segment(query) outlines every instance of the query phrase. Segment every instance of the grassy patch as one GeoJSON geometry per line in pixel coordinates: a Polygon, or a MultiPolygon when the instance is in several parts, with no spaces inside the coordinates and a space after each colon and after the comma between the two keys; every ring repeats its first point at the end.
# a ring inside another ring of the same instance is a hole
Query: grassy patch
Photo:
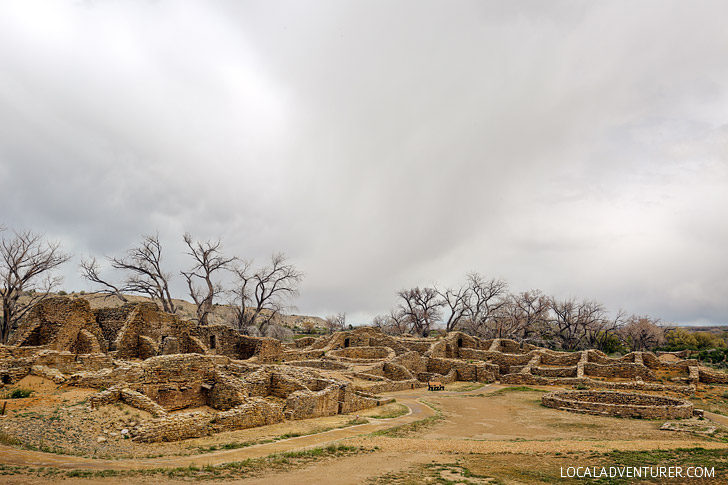
{"type": "Polygon", "coordinates": [[[371,479],[368,483],[377,484],[389,484],[393,483],[402,484],[437,483],[437,484],[480,483],[500,484],[503,483],[492,477],[475,473],[461,464],[460,459],[455,463],[433,463],[413,466],[407,469],[388,473],[388,474],[371,479]]]}
{"type": "Polygon", "coordinates": [[[447,386],[447,390],[451,392],[467,392],[475,390],[482,388],[486,384],[479,382],[457,382],[447,386]]]}
{"type": "Polygon", "coordinates": [[[416,421],[371,433],[372,436],[401,437],[409,437],[427,429],[444,418],[441,410],[438,407],[431,403],[423,400],[422,402],[435,411],[435,415],[416,421]]]}
{"type": "Polygon", "coordinates": [[[212,480],[229,479],[239,479],[273,471],[284,471],[325,459],[351,455],[371,451],[362,448],[342,445],[331,445],[326,447],[274,454],[263,458],[251,459],[214,466],[194,466],[130,470],[88,470],[84,469],[70,470],[63,470],[45,467],[38,467],[0,465],[0,475],[30,474],[40,476],[52,476],[62,478],[93,478],[116,477],[130,478],[137,477],[164,477],[174,479],[212,480]]]}
{"type": "Polygon", "coordinates": [[[3,399],[20,399],[29,397],[34,391],[27,389],[22,388],[18,388],[4,394],[3,399]]]}
{"type": "Polygon", "coordinates": [[[352,418],[342,425],[327,427],[317,427],[305,432],[290,432],[267,439],[246,441],[242,442],[231,442],[220,445],[202,446],[197,447],[198,453],[205,453],[223,450],[227,450],[238,449],[258,445],[270,443],[283,440],[305,436],[313,435],[329,431],[348,427],[361,424],[367,424],[369,421],[363,418],[352,418]]]}
{"type": "Polygon", "coordinates": [[[4,432],[0,431],[0,444],[11,446],[18,446],[22,445],[22,443],[19,439],[4,432]]]}
{"type": "Polygon", "coordinates": [[[369,416],[370,418],[377,419],[389,419],[394,418],[405,415],[409,412],[409,408],[405,405],[401,404],[396,404],[393,408],[379,414],[369,416]]]}

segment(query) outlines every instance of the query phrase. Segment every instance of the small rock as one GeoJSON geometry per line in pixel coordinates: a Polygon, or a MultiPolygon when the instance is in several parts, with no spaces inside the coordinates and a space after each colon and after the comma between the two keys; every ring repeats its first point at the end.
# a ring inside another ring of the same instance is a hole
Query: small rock
{"type": "Polygon", "coordinates": [[[129,432],[129,430],[125,428],[121,430],[121,434],[123,435],[127,435],[129,432]]]}
{"type": "Polygon", "coordinates": [[[130,428],[131,427],[134,427],[138,424],[134,421],[133,421],[129,423],[130,428]]]}
{"type": "Polygon", "coordinates": [[[114,432],[110,432],[109,435],[113,437],[119,436],[118,435],[118,433],[114,432]]]}
{"type": "Polygon", "coordinates": [[[100,435],[97,439],[98,444],[99,443],[103,443],[107,441],[107,439],[105,437],[101,436],[100,435]]]}

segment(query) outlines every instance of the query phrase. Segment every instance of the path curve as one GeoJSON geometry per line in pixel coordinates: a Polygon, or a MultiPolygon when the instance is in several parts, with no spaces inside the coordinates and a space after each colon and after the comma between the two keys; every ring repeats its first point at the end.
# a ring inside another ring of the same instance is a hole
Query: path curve
{"type": "MultiPolygon", "coordinates": [[[[397,402],[408,407],[410,412],[397,418],[383,419],[368,418],[370,423],[336,429],[321,433],[293,438],[232,450],[221,450],[200,455],[126,459],[114,460],[89,458],[70,455],[63,455],[20,449],[0,444],[0,462],[7,465],[41,466],[68,469],[104,470],[109,469],[121,470],[215,465],[248,459],[264,457],[272,454],[328,445],[341,440],[386,429],[424,419],[435,414],[434,410],[418,400],[429,395],[425,387],[419,389],[389,393],[386,395],[396,398],[397,402]]],[[[464,392],[448,391],[439,391],[436,395],[464,395],[472,393],[492,392],[504,386],[489,384],[473,390],[464,392]]]]}

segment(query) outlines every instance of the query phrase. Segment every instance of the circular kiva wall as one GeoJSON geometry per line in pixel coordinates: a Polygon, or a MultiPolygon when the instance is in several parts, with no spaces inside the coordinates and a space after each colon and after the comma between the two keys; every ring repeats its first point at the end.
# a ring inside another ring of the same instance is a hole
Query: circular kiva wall
{"type": "Polygon", "coordinates": [[[675,398],[634,393],[607,391],[555,391],[542,396],[542,404],[548,407],[575,412],[614,416],[665,419],[688,418],[692,417],[693,411],[693,406],[690,402],[675,398]]]}

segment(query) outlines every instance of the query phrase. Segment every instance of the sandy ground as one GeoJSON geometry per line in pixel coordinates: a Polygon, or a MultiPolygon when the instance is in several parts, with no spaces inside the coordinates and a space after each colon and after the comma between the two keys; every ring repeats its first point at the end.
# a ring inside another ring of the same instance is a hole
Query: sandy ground
{"type": "MultiPolygon", "coordinates": [[[[409,414],[387,420],[372,420],[366,424],[234,450],[226,450],[192,456],[175,456],[127,460],[103,460],[36,452],[9,447],[0,447],[0,462],[7,464],[43,465],[65,469],[131,469],[216,464],[266,456],[276,452],[306,449],[331,443],[359,446],[371,451],[338,458],[327,458],[290,469],[257,476],[222,480],[216,483],[344,484],[365,483],[423,483],[434,480],[462,480],[466,483],[488,483],[476,478],[463,478],[465,463],[472,468],[511,477],[513,469],[533,468],[551,474],[560,463],[573,463],[576,458],[587,461],[598,455],[618,450],[671,450],[696,447],[723,450],[728,458],[728,440],[683,432],[661,431],[662,420],[634,420],[577,414],[546,408],[540,405],[540,391],[503,391],[504,386],[490,385],[483,388],[462,392],[429,392],[422,389],[392,393],[396,400],[412,409],[409,414]],[[442,419],[418,432],[401,435],[373,435],[369,434],[436,415],[436,411],[422,403],[423,399],[441,411],[442,419]]],[[[49,478],[30,475],[0,475],[0,483],[31,484],[47,483],[49,478]]],[[[132,483],[181,483],[162,474],[150,477],[134,476],[132,483]]],[[[98,479],[64,478],[63,483],[109,483],[120,478],[98,479]]],[[[710,415],[720,427],[722,436],[728,436],[728,417],[710,415]]],[[[530,479],[503,478],[503,483],[547,483],[535,475],[530,479]]]]}

